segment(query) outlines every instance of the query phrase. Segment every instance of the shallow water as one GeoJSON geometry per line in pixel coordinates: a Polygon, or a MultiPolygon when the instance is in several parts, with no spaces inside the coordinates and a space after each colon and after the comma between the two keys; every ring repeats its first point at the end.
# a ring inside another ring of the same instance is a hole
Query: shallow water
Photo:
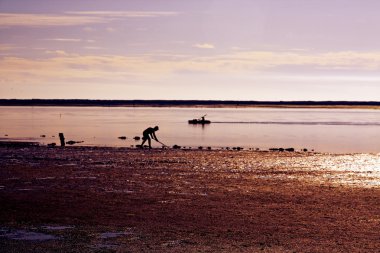
{"type": "MultiPolygon", "coordinates": [[[[265,149],[277,147],[301,149],[305,148],[322,152],[344,153],[351,152],[369,152],[376,153],[380,152],[380,111],[376,110],[352,109],[283,109],[261,108],[136,108],[112,107],[0,107],[0,139],[37,141],[46,144],[53,142],[59,144],[58,133],[63,132],[67,140],[85,141],[79,145],[126,146],[141,144],[133,140],[133,136],[141,136],[143,131],[146,127],[159,125],[160,129],[157,133],[159,140],[169,146],[176,144],[182,146],[240,147],[265,149]],[[212,124],[203,126],[187,124],[187,120],[199,117],[206,114],[212,124]],[[118,136],[126,136],[127,140],[119,140],[118,136]]],[[[152,143],[157,147],[162,144],[152,143]]]]}

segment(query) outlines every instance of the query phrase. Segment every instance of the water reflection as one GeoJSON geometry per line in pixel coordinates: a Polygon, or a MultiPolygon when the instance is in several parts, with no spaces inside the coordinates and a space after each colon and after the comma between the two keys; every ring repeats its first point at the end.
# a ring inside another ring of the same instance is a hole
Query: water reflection
{"type": "Polygon", "coordinates": [[[281,171],[281,167],[284,171],[283,175],[277,173],[277,177],[281,177],[281,176],[289,178],[289,171],[296,173],[302,172],[303,176],[296,178],[316,182],[314,183],[327,184],[345,185],[363,187],[369,187],[380,186],[380,154],[363,154],[341,155],[327,155],[316,154],[309,156],[279,156],[275,162],[268,160],[268,163],[263,162],[258,165],[269,170],[274,168],[281,171]]]}
{"type": "MultiPolygon", "coordinates": [[[[128,146],[140,144],[133,140],[134,136],[141,136],[144,129],[149,126],[159,125],[161,140],[168,145],[215,147],[236,147],[268,149],[273,147],[294,148],[298,150],[305,148],[323,152],[345,153],[350,152],[380,152],[380,111],[376,110],[288,109],[252,108],[247,109],[225,108],[132,108],[82,107],[0,107],[0,138],[8,138],[39,141],[46,144],[52,142],[59,143],[58,132],[64,132],[67,140],[84,141],[84,145],[117,146],[128,146]],[[189,125],[187,121],[195,116],[205,114],[212,123],[208,125],[189,125]],[[127,140],[119,140],[118,136],[126,136],[127,140]]],[[[161,145],[157,143],[152,146],[160,147],[161,145]]]]}

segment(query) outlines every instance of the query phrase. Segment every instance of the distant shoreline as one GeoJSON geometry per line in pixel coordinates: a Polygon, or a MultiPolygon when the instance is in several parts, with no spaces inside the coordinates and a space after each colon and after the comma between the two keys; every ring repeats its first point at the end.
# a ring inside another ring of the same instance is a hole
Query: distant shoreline
{"type": "Polygon", "coordinates": [[[197,108],[251,108],[255,107],[274,108],[320,108],[343,109],[380,109],[380,102],[372,101],[243,101],[221,100],[97,100],[75,99],[0,99],[0,106],[67,106],[90,107],[174,107],[197,108]]]}

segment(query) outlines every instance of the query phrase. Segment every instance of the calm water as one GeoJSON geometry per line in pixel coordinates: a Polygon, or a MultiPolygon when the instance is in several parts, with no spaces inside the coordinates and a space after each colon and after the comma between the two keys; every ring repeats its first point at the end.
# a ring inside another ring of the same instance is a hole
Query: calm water
{"type": "MultiPolygon", "coordinates": [[[[240,109],[228,108],[219,109],[201,108],[134,108],[82,107],[0,107],[0,135],[1,139],[40,141],[45,144],[53,142],[59,143],[58,133],[63,132],[67,140],[84,141],[83,145],[120,146],[128,146],[141,143],[133,140],[133,136],[141,136],[142,131],[149,126],[159,125],[160,129],[157,133],[159,140],[170,146],[175,145],[198,147],[198,146],[227,147],[239,146],[247,148],[254,148],[267,149],[273,147],[292,147],[296,149],[307,148],[314,151],[341,153],[350,152],[380,152],[380,110],[326,109],[281,109],[259,108],[240,109]],[[187,120],[199,117],[205,114],[212,123],[206,126],[188,125],[187,120]],[[128,140],[119,140],[117,136],[127,136],[128,140]],[[47,135],[44,139],[41,135],[47,135]]],[[[162,146],[155,142],[153,146],[162,146]]]]}

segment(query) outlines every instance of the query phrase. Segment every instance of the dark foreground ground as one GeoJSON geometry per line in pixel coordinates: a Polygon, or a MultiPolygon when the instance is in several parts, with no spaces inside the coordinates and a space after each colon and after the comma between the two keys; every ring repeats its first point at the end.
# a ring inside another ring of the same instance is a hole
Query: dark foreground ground
{"type": "Polygon", "coordinates": [[[325,175],[333,176],[334,172],[316,170],[306,164],[300,166],[299,162],[317,156],[323,159],[329,159],[331,155],[303,153],[238,151],[158,150],[145,150],[79,147],[64,148],[28,147],[0,147],[0,252],[380,252],[380,190],[376,188],[354,187],[327,180],[325,175]],[[299,161],[292,166],[281,163],[285,159],[299,161]]]}

